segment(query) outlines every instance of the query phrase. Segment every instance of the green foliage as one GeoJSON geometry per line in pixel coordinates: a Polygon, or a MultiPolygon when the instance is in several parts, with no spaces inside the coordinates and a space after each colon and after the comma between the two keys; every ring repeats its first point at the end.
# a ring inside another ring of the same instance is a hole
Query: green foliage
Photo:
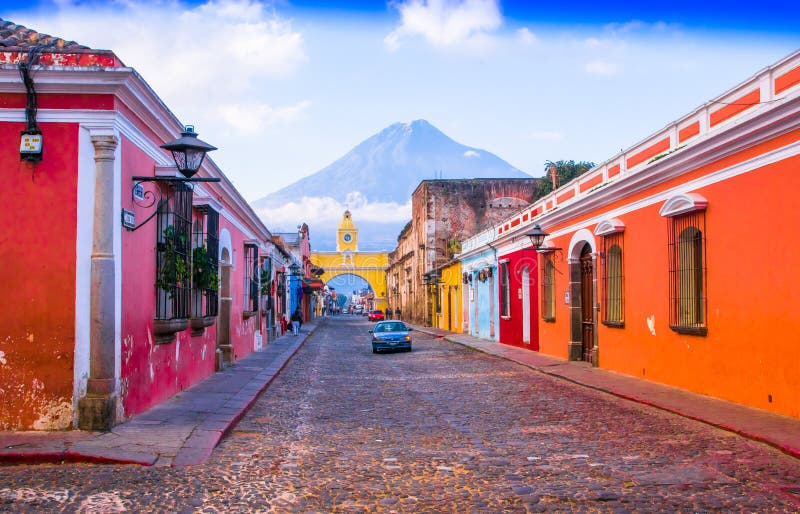
{"type": "Polygon", "coordinates": [[[192,281],[194,288],[202,291],[207,290],[217,291],[219,284],[219,278],[214,261],[206,248],[201,246],[193,249],[192,260],[192,281]]]}
{"type": "Polygon", "coordinates": [[[448,253],[450,257],[460,253],[462,249],[461,242],[457,240],[453,239],[448,242],[448,253]]]}
{"type": "Polygon", "coordinates": [[[537,198],[541,198],[553,191],[553,187],[550,172],[551,164],[556,166],[557,188],[565,184],[588,171],[594,167],[596,163],[585,161],[576,162],[572,160],[567,161],[561,160],[555,162],[547,161],[544,166],[545,174],[540,180],[538,185],[537,198]]]}
{"type": "Polygon", "coordinates": [[[271,271],[262,268],[260,271],[260,281],[261,287],[260,292],[261,296],[269,296],[271,292],[271,283],[272,279],[271,275],[271,271]]]}
{"type": "Polygon", "coordinates": [[[178,287],[187,287],[190,279],[190,270],[187,256],[178,252],[178,247],[185,247],[187,242],[185,234],[178,234],[173,225],[168,225],[163,232],[163,242],[159,244],[159,250],[161,253],[161,266],[158,271],[155,286],[167,292],[170,298],[174,297],[178,287]]]}

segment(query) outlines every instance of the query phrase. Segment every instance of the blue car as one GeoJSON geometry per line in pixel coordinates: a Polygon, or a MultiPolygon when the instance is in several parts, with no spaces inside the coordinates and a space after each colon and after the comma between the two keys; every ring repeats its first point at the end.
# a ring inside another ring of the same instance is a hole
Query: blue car
{"type": "Polygon", "coordinates": [[[377,353],[381,350],[388,350],[401,349],[407,351],[411,351],[412,347],[412,341],[410,333],[412,329],[408,327],[401,321],[391,321],[379,321],[372,330],[368,331],[372,334],[372,349],[373,353],[377,353]]]}

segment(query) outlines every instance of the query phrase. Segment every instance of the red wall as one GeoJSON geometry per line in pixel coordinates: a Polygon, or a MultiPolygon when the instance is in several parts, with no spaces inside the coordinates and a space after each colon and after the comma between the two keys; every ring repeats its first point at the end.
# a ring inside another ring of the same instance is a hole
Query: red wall
{"type": "MultiPolygon", "coordinates": [[[[539,336],[538,329],[539,311],[538,292],[539,288],[537,254],[531,250],[519,250],[519,251],[501,256],[501,260],[508,259],[510,298],[510,317],[500,316],[499,325],[499,342],[539,351],[539,336]],[[529,270],[529,287],[530,309],[529,313],[530,321],[530,343],[523,344],[523,329],[522,274],[525,267],[529,270]]],[[[499,298],[496,305],[500,305],[499,298]]]]}
{"type": "MultiPolygon", "coordinates": [[[[177,334],[174,342],[163,344],[156,344],[152,335],[155,310],[155,265],[156,223],[155,218],[134,232],[122,229],[122,288],[121,361],[120,395],[126,418],[139,413],[163,401],[214,372],[215,368],[214,354],[216,342],[215,327],[208,327],[202,336],[192,337],[189,329],[177,334]]],[[[123,137],[121,142],[122,180],[122,208],[135,211],[138,224],[153,212],[133,204],[130,195],[133,175],[146,175],[152,172],[154,161],[132,143],[123,137]]]]}
{"type": "Polygon", "coordinates": [[[0,211],[0,282],[3,286],[3,307],[0,314],[0,430],[41,429],[64,429],[71,425],[75,334],[75,313],[78,125],[66,123],[44,123],[40,125],[44,141],[44,160],[36,165],[20,162],[19,151],[20,131],[25,128],[23,123],[0,123],[0,163],[3,205],[0,211]]]}

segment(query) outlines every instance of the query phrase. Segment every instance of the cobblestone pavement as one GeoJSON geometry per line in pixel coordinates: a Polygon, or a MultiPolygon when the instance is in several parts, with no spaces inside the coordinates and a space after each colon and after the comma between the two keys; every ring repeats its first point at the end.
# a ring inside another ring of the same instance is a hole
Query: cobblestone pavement
{"type": "Polygon", "coordinates": [[[367,332],[371,325],[362,319],[345,316],[323,323],[203,466],[173,467],[50,465],[0,467],[0,512],[116,512],[123,511],[192,512],[454,512],[800,512],[800,462],[769,447],[728,432],[538,373],[522,366],[415,332],[414,351],[372,355],[367,332]]]}

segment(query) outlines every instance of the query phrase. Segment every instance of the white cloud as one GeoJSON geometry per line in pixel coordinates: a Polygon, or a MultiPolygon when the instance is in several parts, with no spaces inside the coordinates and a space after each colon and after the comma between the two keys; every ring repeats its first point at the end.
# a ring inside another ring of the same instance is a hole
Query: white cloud
{"type": "Polygon", "coordinates": [[[401,14],[401,24],[385,38],[384,42],[390,50],[396,50],[405,38],[420,36],[436,47],[445,48],[458,48],[480,51],[492,46],[493,40],[490,34],[502,25],[502,17],[497,0],[406,0],[392,4],[401,14]]]}
{"type": "Polygon", "coordinates": [[[605,60],[598,59],[587,62],[585,66],[585,71],[590,74],[601,76],[612,76],[619,73],[619,66],[615,63],[605,60]]]}
{"type": "Polygon", "coordinates": [[[480,158],[480,154],[476,151],[472,150],[467,150],[463,155],[468,158],[480,158]]]}
{"type": "Polygon", "coordinates": [[[288,77],[307,61],[302,34],[293,29],[290,21],[282,18],[257,0],[213,0],[189,9],[177,1],[149,2],[145,0],[127,0],[122,2],[111,2],[104,8],[67,2],[62,3],[56,11],[29,18],[29,25],[41,31],[70,39],[94,48],[111,49],[127,65],[135,68],[166,103],[174,108],[184,106],[196,111],[200,105],[212,106],[214,102],[259,92],[258,80],[288,77]]]}
{"type": "Polygon", "coordinates": [[[526,137],[528,139],[548,141],[559,141],[563,139],[563,135],[559,132],[555,131],[536,131],[527,134],[526,137]]]}
{"type": "Polygon", "coordinates": [[[257,213],[269,228],[274,229],[278,227],[295,227],[298,223],[305,222],[314,227],[315,231],[334,229],[339,221],[339,216],[331,216],[331,213],[341,213],[346,210],[350,210],[354,218],[361,222],[393,223],[407,221],[411,216],[411,200],[404,204],[393,202],[371,202],[359,192],[351,192],[343,203],[329,197],[303,197],[301,201],[283,204],[275,208],[266,208],[258,209],[257,213]]]}
{"type": "Polygon", "coordinates": [[[530,46],[535,44],[538,42],[538,38],[527,28],[522,28],[516,31],[516,37],[518,42],[526,46],[530,46]]]}
{"type": "Polygon", "coordinates": [[[310,100],[305,100],[293,105],[275,108],[269,105],[260,103],[253,104],[235,103],[221,104],[218,108],[219,116],[232,127],[243,133],[253,134],[257,132],[265,126],[280,123],[296,121],[301,118],[311,105],[310,100]]]}

